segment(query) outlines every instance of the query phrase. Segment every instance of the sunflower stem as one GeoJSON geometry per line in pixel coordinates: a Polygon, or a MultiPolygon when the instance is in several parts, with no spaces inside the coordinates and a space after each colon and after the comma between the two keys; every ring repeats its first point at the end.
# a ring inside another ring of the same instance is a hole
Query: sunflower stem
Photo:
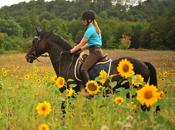
{"type": "MultiPolygon", "coordinates": [[[[129,97],[131,106],[132,106],[131,101],[132,103],[132,95],[131,91],[133,87],[132,85],[131,78],[128,79],[129,83],[129,97]]],[[[130,116],[131,114],[131,110],[133,109],[130,109],[130,116]]]]}
{"type": "MultiPolygon", "coordinates": [[[[66,110],[68,110],[69,103],[68,98],[68,96],[66,96],[66,110]]],[[[67,82],[65,82],[65,85],[67,91],[67,82]]],[[[66,114],[68,114],[68,111],[66,111],[66,114]]]]}

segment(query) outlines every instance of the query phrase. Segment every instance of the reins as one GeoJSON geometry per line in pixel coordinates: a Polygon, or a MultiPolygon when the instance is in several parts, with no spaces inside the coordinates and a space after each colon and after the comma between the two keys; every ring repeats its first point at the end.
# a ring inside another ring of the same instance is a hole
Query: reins
{"type": "MultiPolygon", "coordinates": [[[[54,61],[53,62],[59,61],[59,74],[58,74],[60,77],[61,64],[61,60],[63,52],[61,52],[59,56],[59,58],[54,61]]],[[[72,59],[70,64],[69,65],[67,72],[67,76],[66,79],[68,77],[70,68],[73,62],[74,56],[74,54],[73,53],[71,59],[72,59]]],[[[40,55],[43,57],[49,57],[49,55],[40,55]]],[[[39,62],[40,62],[42,61],[38,60],[38,58],[35,59],[39,62]]],[[[52,62],[48,62],[51,63],[52,63],[52,62]]]]}
{"type": "MultiPolygon", "coordinates": [[[[33,55],[38,62],[42,62],[38,59],[38,57],[36,57],[36,51],[39,45],[39,42],[41,42],[40,37],[37,38],[39,40],[37,42],[38,43],[37,46],[35,46],[35,50],[34,50],[33,55]]],[[[53,62],[59,61],[59,74],[58,75],[60,76],[60,70],[61,70],[61,58],[62,58],[63,51],[60,53],[59,58],[54,61],[53,62]]],[[[69,74],[69,70],[73,62],[73,59],[74,59],[74,53],[72,54],[72,60],[71,60],[71,63],[69,64],[68,70],[67,70],[67,77],[66,78],[68,77],[69,74]]],[[[40,56],[47,58],[46,57],[49,57],[49,55],[46,54],[46,55],[41,54],[40,56]]],[[[47,63],[47,64],[52,63],[52,62],[47,63]]],[[[46,63],[45,64],[46,64],[46,63]]]]}

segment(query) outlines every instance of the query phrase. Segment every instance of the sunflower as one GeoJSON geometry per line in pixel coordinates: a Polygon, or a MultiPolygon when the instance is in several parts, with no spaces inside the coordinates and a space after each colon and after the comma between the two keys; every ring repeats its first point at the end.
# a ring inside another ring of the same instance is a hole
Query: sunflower
{"type": "Polygon", "coordinates": [[[38,72],[34,71],[34,75],[37,75],[37,73],[38,72]]]}
{"type": "Polygon", "coordinates": [[[162,78],[161,81],[164,82],[164,78],[162,78]]]}
{"type": "Polygon", "coordinates": [[[158,99],[161,99],[163,97],[164,93],[165,92],[161,91],[158,93],[158,99]]]}
{"type": "Polygon", "coordinates": [[[129,63],[131,62],[126,59],[122,59],[119,63],[117,68],[117,72],[118,71],[120,76],[127,78],[134,74],[135,74],[133,70],[134,66],[133,68],[133,64],[129,63]]]}
{"type": "Polygon", "coordinates": [[[158,95],[157,90],[159,89],[155,88],[157,87],[153,85],[149,86],[148,84],[145,84],[145,86],[139,90],[137,92],[137,98],[136,98],[143,106],[144,104],[148,107],[151,106],[158,101],[157,93],[158,95]]]}
{"type": "Polygon", "coordinates": [[[92,94],[96,94],[99,90],[99,87],[96,81],[90,80],[92,81],[88,81],[86,85],[86,88],[84,89],[86,89],[88,93],[92,95],[92,94]]]}
{"type": "Polygon", "coordinates": [[[56,81],[56,85],[60,88],[62,88],[64,86],[65,82],[64,78],[62,77],[58,77],[56,81]]]}
{"type": "Polygon", "coordinates": [[[135,102],[130,102],[132,103],[127,103],[127,106],[131,106],[132,109],[136,108],[136,104],[133,103],[135,102]]]}
{"type": "Polygon", "coordinates": [[[40,83],[42,81],[39,79],[37,79],[37,83],[40,83]]]}
{"type": "Polygon", "coordinates": [[[54,79],[56,82],[57,78],[57,75],[54,75],[54,79]]]}
{"type": "Polygon", "coordinates": [[[5,70],[5,68],[2,68],[1,71],[4,72],[5,70]]]}
{"type": "Polygon", "coordinates": [[[107,78],[107,73],[103,70],[102,69],[99,75],[99,77],[103,77],[102,78],[99,82],[103,85],[105,82],[107,78]]]}
{"type": "Polygon", "coordinates": [[[165,71],[163,74],[165,78],[168,74],[166,71],[165,71]]]}
{"type": "Polygon", "coordinates": [[[119,97],[116,98],[115,101],[116,104],[121,105],[122,101],[123,103],[123,98],[119,96],[119,97]]]}
{"type": "Polygon", "coordinates": [[[140,87],[138,86],[143,84],[141,82],[145,81],[143,80],[145,79],[141,76],[143,75],[137,74],[135,78],[137,78],[135,80],[133,79],[131,80],[132,84],[133,84],[138,87],[140,87]]]}
{"type": "Polygon", "coordinates": [[[43,80],[46,81],[46,77],[44,77],[43,80]]]}
{"type": "Polygon", "coordinates": [[[46,124],[45,123],[41,124],[38,128],[40,130],[49,130],[49,126],[46,124]]]}
{"type": "Polygon", "coordinates": [[[37,111],[39,115],[45,115],[45,116],[49,114],[51,111],[51,107],[50,103],[49,103],[45,101],[43,103],[39,103],[36,108],[37,111]]]}
{"type": "Polygon", "coordinates": [[[25,75],[25,79],[29,79],[29,76],[27,75],[25,75]]]}
{"type": "Polygon", "coordinates": [[[5,71],[4,73],[3,71],[3,76],[7,76],[7,71],[5,71]]]}
{"type": "Polygon", "coordinates": [[[48,70],[45,70],[45,73],[48,73],[48,70]]]}
{"type": "Polygon", "coordinates": [[[70,97],[73,95],[73,89],[71,87],[68,91],[68,89],[65,90],[68,92],[67,96],[70,97]]]}
{"type": "Polygon", "coordinates": [[[35,71],[38,72],[39,71],[38,68],[35,68],[35,71]]]}

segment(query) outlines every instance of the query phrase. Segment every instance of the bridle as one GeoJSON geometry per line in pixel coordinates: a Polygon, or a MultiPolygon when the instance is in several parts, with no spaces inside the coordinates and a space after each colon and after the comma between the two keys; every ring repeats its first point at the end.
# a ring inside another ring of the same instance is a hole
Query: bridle
{"type": "MultiPolygon", "coordinates": [[[[29,57],[32,58],[34,58],[35,61],[35,59],[39,62],[40,62],[38,58],[40,56],[45,57],[49,57],[49,55],[45,55],[41,54],[42,55],[37,56],[36,51],[37,53],[37,48],[38,48],[41,41],[40,37],[35,37],[33,38],[37,39],[36,43],[34,47],[35,48],[30,48],[31,52],[32,51],[30,55],[29,53],[29,57]]],[[[60,57],[52,62],[60,61],[59,62],[59,74],[58,74],[60,77],[61,64],[61,60],[63,52],[64,51],[62,51],[59,56],[60,57]]],[[[69,70],[73,62],[74,56],[74,52],[72,55],[72,59],[70,65],[69,63],[69,67],[67,71],[67,78],[69,74],[69,70]]],[[[49,63],[51,63],[50,61],[49,63]]]]}
{"type": "Polygon", "coordinates": [[[45,57],[49,57],[49,55],[44,55],[42,54],[38,56],[36,54],[37,48],[38,48],[41,41],[40,37],[34,37],[34,39],[37,39],[36,43],[34,47],[35,48],[32,48],[28,49],[32,51],[30,55],[29,53],[29,57],[32,58],[33,58],[40,62],[38,58],[40,56],[45,57]]]}

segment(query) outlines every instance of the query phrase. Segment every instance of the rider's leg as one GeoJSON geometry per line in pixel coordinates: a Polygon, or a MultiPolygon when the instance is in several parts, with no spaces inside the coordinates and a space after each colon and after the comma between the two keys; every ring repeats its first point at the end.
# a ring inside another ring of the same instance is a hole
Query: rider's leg
{"type": "Polygon", "coordinates": [[[81,68],[81,75],[83,80],[83,84],[85,88],[86,86],[86,82],[87,84],[88,80],[90,80],[89,76],[88,71],[98,60],[100,58],[103,56],[102,53],[102,52],[101,48],[95,49],[97,48],[93,48],[91,49],[90,47],[90,52],[88,56],[85,60],[81,68]]]}

